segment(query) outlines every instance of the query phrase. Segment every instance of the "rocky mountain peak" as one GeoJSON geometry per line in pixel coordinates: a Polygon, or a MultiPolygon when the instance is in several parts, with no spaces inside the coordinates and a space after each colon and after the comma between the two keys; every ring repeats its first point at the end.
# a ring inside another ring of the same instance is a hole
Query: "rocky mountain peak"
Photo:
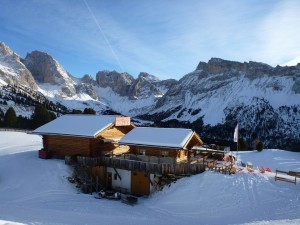
{"type": "Polygon", "coordinates": [[[212,58],[208,63],[208,72],[212,74],[216,74],[225,73],[231,71],[240,71],[244,70],[244,63],[237,62],[233,61],[225,60],[217,58],[212,58]]]}
{"type": "Polygon", "coordinates": [[[85,74],[81,79],[82,82],[86,84],[97,85],[96,79],[95,81],[94,79],[91,75],[87,74],[85,74]]]}
{"type": "Polygon", "coordinates": [[[130,75],[126,73],[119,73],[115,71],[99,71],[96,75],[96,81],[99,86],[104,88],[109,87],[115,92],[121,96],[127,96],[129,89],[131,85],[134,81],[134,78],[130,75]]]}
{"type": "Polygon", "coordinates": [[[22,62],[19,56],[7,46],[2,42],[0,42],[0,79],[11,85],[15,85],[20,86],[18,85],[29,87],[34,90],[38,89],[37,88],[35,81],[30,72],[22,62]]]}
{"type": "Polygon", "coordinates": [[[156,82],[161,80],[157,77],[148,73],[144,72],[140,72],[139,76],[138,74],[138,79],[144,79],[150,82],[156,82]]]}
{"type": "Polygon", "coordinates": [[[265,75],[270,75],[274,69],[274,68],[267,64],[263,63],[250,61],[249,63],[245,63],[245,69],[246,77],[250,78],[248,79],[252,79],[265,75]]]}
{"type": "Polygon", "coordinates": [[[66,71],[63,70],[61,65],[54,59],[49,55],[46,53],[38,51],[34,51],[32,52],[27,54],[25,59],[24,62],[27,67],[31,72],[36,80],[41,83],[45,83],[56,84],[61,83],[61,79],[64,79],[66,76],[66,71]]]}
{"type": "Polygon", "coordinates": [[[72,96],[76,93],[74,85],[74,82],[69,75],[63,68],[56,60],[46,53],[38,51],[34,51],[27,54],[25,60],[24,58],[24,63],[31,72],[33,76],[38,83],[46,83],[54,85],[62,86],[61,91],[61,96],[72,96]]]}
{"type": "Polygon", "coordinates": [[[145,98],[147,98],[154,95],[155,96],[160,96],[164,95],[162,93],[157,86],[157,82],[159,82],[159,79],[156,77],[147,73],[140,73],[138,77],[131,86],[128,94],[130,99],[145,98]]]}
{"type": "Polygon", "coordinates": [[[244,63],[242,63],[234,61],[225,60],[218,58],[212,58],[207,62],[209,63],[201,62],[199,63],[196,69],[197,70],[202,70],[207,72],[211,74],[216,74],[225,73],[231,71],[239,71],[244,70],[244,63]]]}
{"type": "Polygon", "coordinates": [[[7,46],[6,46],[4,42],[0,42],[0,55],[13,55],[18,56],[7,46]]]}
{"type": "Polygon", "coordinates": [[[240,62],[225,60],[218,58],[211,58],[207,63],[200,61],[195,71],[202,71],[202,74],[210,75],[214,75],[221,74],[232,77],[235,76],[239,76],[239,74],[244,74],[246,78],[253,80],[254,79],[263,76],[291,76],[299,73],[299,69],[300,65],[298,66],[284,66],[286,67],[276,66],[275,68],[269,65],[264,63],[251,61],[242,63],[240,62]]]}

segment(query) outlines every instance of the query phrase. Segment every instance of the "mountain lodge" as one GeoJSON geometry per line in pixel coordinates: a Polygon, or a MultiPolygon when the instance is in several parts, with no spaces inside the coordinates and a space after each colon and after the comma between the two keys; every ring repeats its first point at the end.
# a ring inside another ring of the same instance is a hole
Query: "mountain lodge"
{"type": "Polygon", "coordinates": [[[190,129],[170,128],[135,127],[128,117],[114,116],[74,115],[64,115],[33,131],[33,134],[38,134],[43,136],[43,148],[39,153],[40,158],[58,157],[60,158],[65,157],[67,164],[75,163],[87,169],[89,176],[97,180],[100,184],[108,189],[116,189],[125,193],[129,193],[143,195],[149,195],[156,187],[157,182],[160,177],[167,174],[191,174],[200,173],[205,170],[203,163],[191,163],[195,146],[201,146],[203,143],[199,136],[190,129]]]}

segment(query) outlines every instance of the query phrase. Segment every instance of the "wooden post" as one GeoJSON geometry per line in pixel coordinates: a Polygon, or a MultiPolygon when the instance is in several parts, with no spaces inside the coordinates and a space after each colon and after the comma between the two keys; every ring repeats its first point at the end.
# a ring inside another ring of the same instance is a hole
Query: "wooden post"
{"type": "Polygon", "coordinates": [[[99,192],[99,179],[97,175],[96,178],[96,192],[99,192]]]}
{"type": "Polygon", "coordinates": [[[237,164],[238,158],[238,139],[237,141],[237,149],[236,162],[237,164]]]}
{"type": "Polygon", "coordinates": [[[91,195],[93,191],[93,179],[91,175],[91,184],[90,188],[91,186],[90,193],[91,195]]]}

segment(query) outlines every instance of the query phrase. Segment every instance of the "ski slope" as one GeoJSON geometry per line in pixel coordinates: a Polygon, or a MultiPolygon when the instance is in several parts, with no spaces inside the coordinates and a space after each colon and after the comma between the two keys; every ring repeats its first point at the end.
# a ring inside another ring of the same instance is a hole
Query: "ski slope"
{"type": "MultiPolygon", "coordinates": [[[[266,224],[291,225],[300,224],[300,178],[296,185],[279,181],[275,182],[273,173],[257,174],[240,173],[232,176],[211,172],[207,172],[197,175],[180,179],[169,187],[148,197],[139,198],[139,204],[133,207],[121,203],[121,202],[102,199],[95,199],[92,195],[80,193],[73,184],[69,183],[66,178],[71,175],[72,169],[61,160],[43,160],[38,158],[37,152],[42,146],[42,139],[38,136],[15,132],[0,132],[0,224],[44,224],[48,225],[65,224],[120,224],[124,225],[135,224],[157,225],[196,224],[214,224],[218,225],[227,224],[268,225],[266,224]]],[[[239,158],[243,161],[251,161],[256,166],[263,166],[275,169],[300,171],[300,153],[296,153],[278,150],[265,150],[261,152],[247,152],[239,153],[239,158]]]]}

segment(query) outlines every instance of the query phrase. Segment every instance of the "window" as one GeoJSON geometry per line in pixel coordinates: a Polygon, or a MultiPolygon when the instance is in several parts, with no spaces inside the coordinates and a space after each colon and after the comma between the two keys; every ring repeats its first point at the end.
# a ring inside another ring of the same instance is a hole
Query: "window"
{"type": "Polygon", "coordinates": [[[167,151],[162,151],[161,154],[162,157],[168,157],[169,156],[169,152],[167,151]]]}
{"type": "Polygon", "coordinates": [[[114,180],[117,180],[117,174],[115,172],[114,176],[114,180]]]}
{"type": "Polygon", "coordinates": [[[139,151],[139,155],[146,155],[146,150],[144,149],[140,149],[139,151]]]}

